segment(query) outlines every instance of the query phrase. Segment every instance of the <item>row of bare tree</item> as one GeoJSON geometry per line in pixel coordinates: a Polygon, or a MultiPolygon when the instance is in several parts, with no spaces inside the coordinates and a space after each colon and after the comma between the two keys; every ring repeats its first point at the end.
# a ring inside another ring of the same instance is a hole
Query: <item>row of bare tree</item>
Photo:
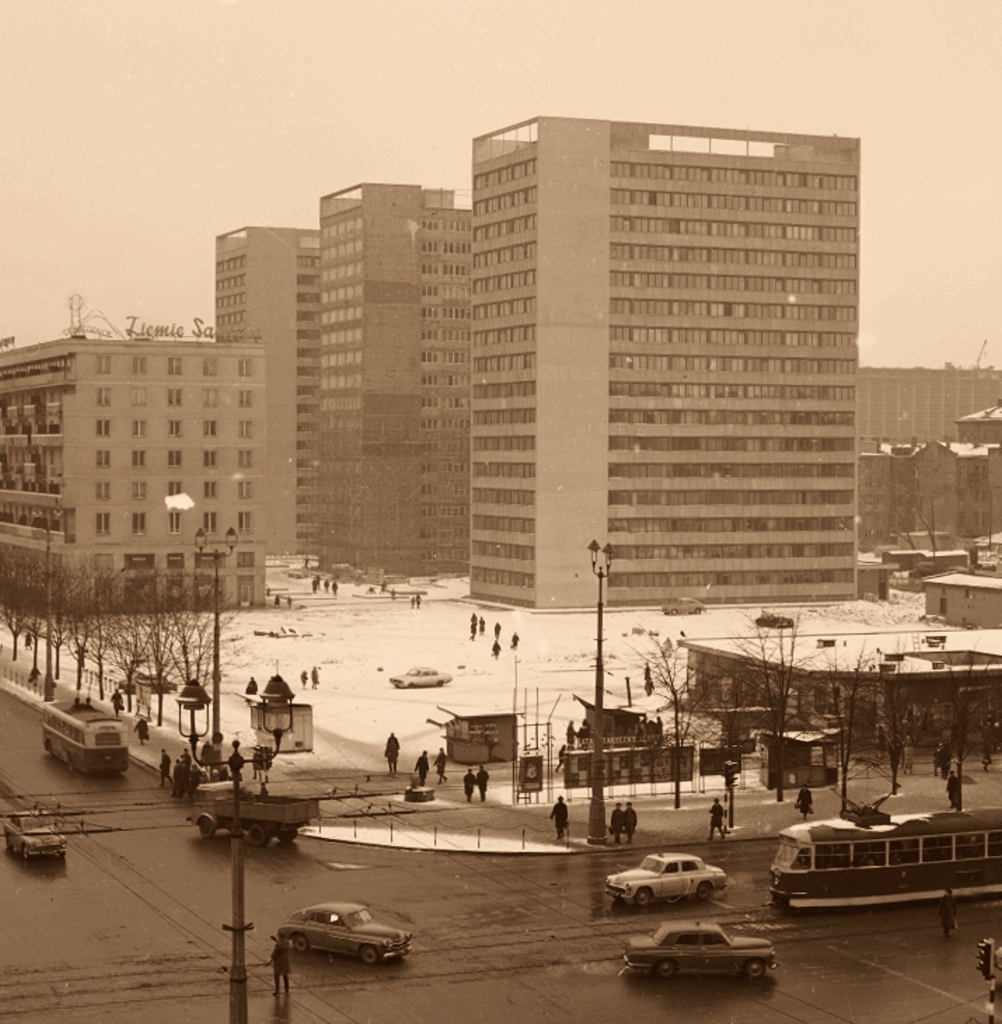
{"type": "MultiPolygon", "coordinates": [[[[695,668],[684,649],[654,642],[642,654],[650,690],[662,698],[661,712],[666,714],[663,746],[676,749],[676,763],[681,763],[681,749],[695,739],[705,740],[712,728],[724,749],[737,751],[745,738],[758,730],[772,734],[777,801],[783,801],[785,739],[794,730],[823,729],[835,734],[840,795],[844,811],[851,802],[847,787],[855,767],[866,765],[888,770],[891,791],[896,793],[906,754],[915,744],[923,720],[943,723],[942,741],[948,744],[962,781],[964,762],[978,743],[992,743],[982,724],[994,716],[997,690],[1002,697],[1002,661],[995,675],[984,671],[989,659],[967,652],[936,673],[935,684],[887,668],[880,650],[856,645],[853,656],[839,658],[839,647],[818,647],[816,637],[801,637],[796,620],[791,629],[775,630],[749,625],[748,636],[734,643],[733,656],[725,659],[699,657],[695,668]]],[[[680,806],[681,777],[675,773],[675,807],[680,806]]],[[[964,806],[961,780],[960,809],[964,806]]]]}
{"type": "Polygon", "coordinates": [[[194,679],[205,685],[212,672],[213,642],[212,590],[214,583],[212,574],[152,573],[137,575],[107,570],[91,560],[51,557],[47,571],[43,553],[0,545],[0,617],[13,637],[13,659],[17,661],[22,643],[32,649],[34,668],[38,669],[40,641],[48,640],[52,648],[53,677],[59,680],[61,655],[65,647],[76,668],[76,690],[81,690],[88,661],[96,668],[99,698],[105,698],[109,673],[115,673],[115,683],[131,695],[137,676],[146,676],[157,696],[157,725],[163,724],[163,693],[194,679]]]}

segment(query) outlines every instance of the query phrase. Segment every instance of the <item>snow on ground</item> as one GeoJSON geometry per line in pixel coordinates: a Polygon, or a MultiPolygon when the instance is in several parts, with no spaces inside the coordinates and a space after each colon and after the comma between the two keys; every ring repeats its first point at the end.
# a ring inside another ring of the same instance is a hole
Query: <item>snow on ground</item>
{"type": "MultiPolygon", "coordinates": [[[[584,710],[572,695],[593,701],[596,610],[549,612],[482,606],[469,599],[467,579],[414,580],[393,600],[387,595],[369,595],[367,587],[341,583],[338,597],[311,593],[309,580],[290,578],[284,570],[269,569],[269,586],[282,589],[283,606],[233,613],[223,635],[224,732],[252,746],[255,741],[241,695],[251,674],[262,687],[277,670],[293,688],[299,701],[313,705],[316,761],[325,767],[363,771],[385,771],[384,744],[391,729],[401,742],[400,773],[406,779],[422,749],[432,758],[444,743],[442,726],[453,712],[518,711],[528,725],[519,740],[531,747],[544,742],[546,720],[552,716],[554,751],[561,746],[569,719],[580,725],[584,710]],[[438,689],[395,690],[388,678],[413,666],[428,666],[453,674],[452,682],[438,689]],[[316,665],[320,672],[320,689],[302,688],[298,676],[316,665]],[[485,635],[469,640],[470,615],[475,611],[486,619],[485,635]],[[491,654],[494,623],[500,623],[502,653],[496,661],[491,654]],[[423,591],[421,609],[411,607],[410,593],[423,591]],[[509,649],[513,630],[521,637],[517,653],[509,649]],[[285,607],[286,592],[293,597],[294,608],[285,607]]],[[[656,715],[660,702],[643,694],[643,664],[654,644],[669,639],[733,636],[751,633],[758,606],[711,608],[701,616],[667,617],[657,609],[605,609],[606,706],[627,705],[626,677],[630,677],[633,706],[656,715]]],[[[921,628],[922,595],[898,594],[889,605],[864,602],[797,608],[769,605],[798,618],[801,633],[921,628]]],[[[282,759],[308,771],[307,756],[282,759]]]]}

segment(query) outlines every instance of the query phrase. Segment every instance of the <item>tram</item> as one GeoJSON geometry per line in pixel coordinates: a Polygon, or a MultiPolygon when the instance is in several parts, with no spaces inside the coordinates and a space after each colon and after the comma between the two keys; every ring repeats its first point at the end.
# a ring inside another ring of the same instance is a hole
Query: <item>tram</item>
{"type": "Polygon", "coordinates": [[[896,903],[936,898],[949,886],[958,897],[1002,893],[1002,807],[959,812],[954,811],[892,816],[880,814],[860,825],[849,820],[837,819],[794,825],[780,832],[780,845],[771,868],[770,890],[774,904],[791,908],[817,908],[896,903]]]}
{"type": "Polygon", "coordinates": [[[120,719],[76,699],[72,702],[58,702],[44,705],[42,713],[43,745],[46,751],[66,762],[71,771],[91,772],[104,771],[126,771],[129,766],[128,730],[120,719]]]}

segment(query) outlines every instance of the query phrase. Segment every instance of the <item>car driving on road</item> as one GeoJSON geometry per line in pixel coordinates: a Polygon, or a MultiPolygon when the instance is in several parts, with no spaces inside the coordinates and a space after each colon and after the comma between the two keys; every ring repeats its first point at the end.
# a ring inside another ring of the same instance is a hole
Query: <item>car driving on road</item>
{"type": "Polygon", "coordinates": [[[314,905],[293,913],[278,930],[279,936],[290,940],[294,949],[302,953],[312,949],[359,957],[364,963],[372,965],[386,959],[404,957],[411,951],[412,933],[375,922],[369,909],[364,904],[329,902],[314,905]]]}
{"type": "Polygon", "coordinates": [[[605,892],[617,900],[631,900],[638,906],[646,906],[656,899],[709,898],[715,890],[722,890],[727,884],[726,874],[721,868],[707,864],[700,858],[691,854],[665,853],[647,855],[638,867],[607,876],[605,892]]]}
{"type": "Polygon", "coordinates": [[[655,973],[660,977],[669,978],[680,972],[709,973],[741,973],[753,979],[762,977],[768,969],[776,969],[777,963],[774,948],[768,939],[732,935],[716,924],[696,921],[666,921],[651,935],[628,936],[624,958],[626,968],[655,973]]]}
{"type": "Polygon", "coordinates": [[[391,677],[390,682],[395,688],[412,688],[439,687],[451,681],[453,676],[429,667],[415,667],[402,674],[391,677]]]}
{"type": "Polygon", "coordinates": [[[790,629],[794,627],[794,622],[792,618],[771,612],[764,611],[756,618],[755,623],[759,628],[782,629],[790,629]]]}
{"type": "Polygon", "coordinates": [[[26,860],[38,856],[51,856],[66,857],[67,842],[64,836],[59,832],[50,818],[39,815],[25,814],[11,816],[4,824],[5,847],[8,852],[19,854],[26,860]]]}
{"type": "Polygon", "coordinates": [[[662,605],[662,612],[666,615],[677,615],[700,614],[705,611],[705,605],[700,601],[694,598],[688,597],[673,597],[665,599],[662,605]]]}

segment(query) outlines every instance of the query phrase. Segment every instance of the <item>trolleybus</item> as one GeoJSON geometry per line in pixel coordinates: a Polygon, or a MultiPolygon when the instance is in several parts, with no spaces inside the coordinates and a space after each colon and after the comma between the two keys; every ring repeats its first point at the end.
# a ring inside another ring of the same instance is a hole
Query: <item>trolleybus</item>
{"type": "Polygon", "coordinates": [[[128,748],[128,732],[124,723],[117,718],[78,700],[71,702],[58,702],[44,705],[42,715],[43,744],[46,751],[66,762],[70,769],[85,772],[110,771],[126,771],[129,765],[128,748]]]}
{"type": "Polygon", "coordinates": [[[890,816],[881,815],[861,826],[842,818],[794,825],[780,832],[780,845],[771,869],[770,891],[774,902],[784,907],[799,908],[868,905],[937,898],[949,886],[959,896],[1002,893],[1002,808],[890,816]]]}

